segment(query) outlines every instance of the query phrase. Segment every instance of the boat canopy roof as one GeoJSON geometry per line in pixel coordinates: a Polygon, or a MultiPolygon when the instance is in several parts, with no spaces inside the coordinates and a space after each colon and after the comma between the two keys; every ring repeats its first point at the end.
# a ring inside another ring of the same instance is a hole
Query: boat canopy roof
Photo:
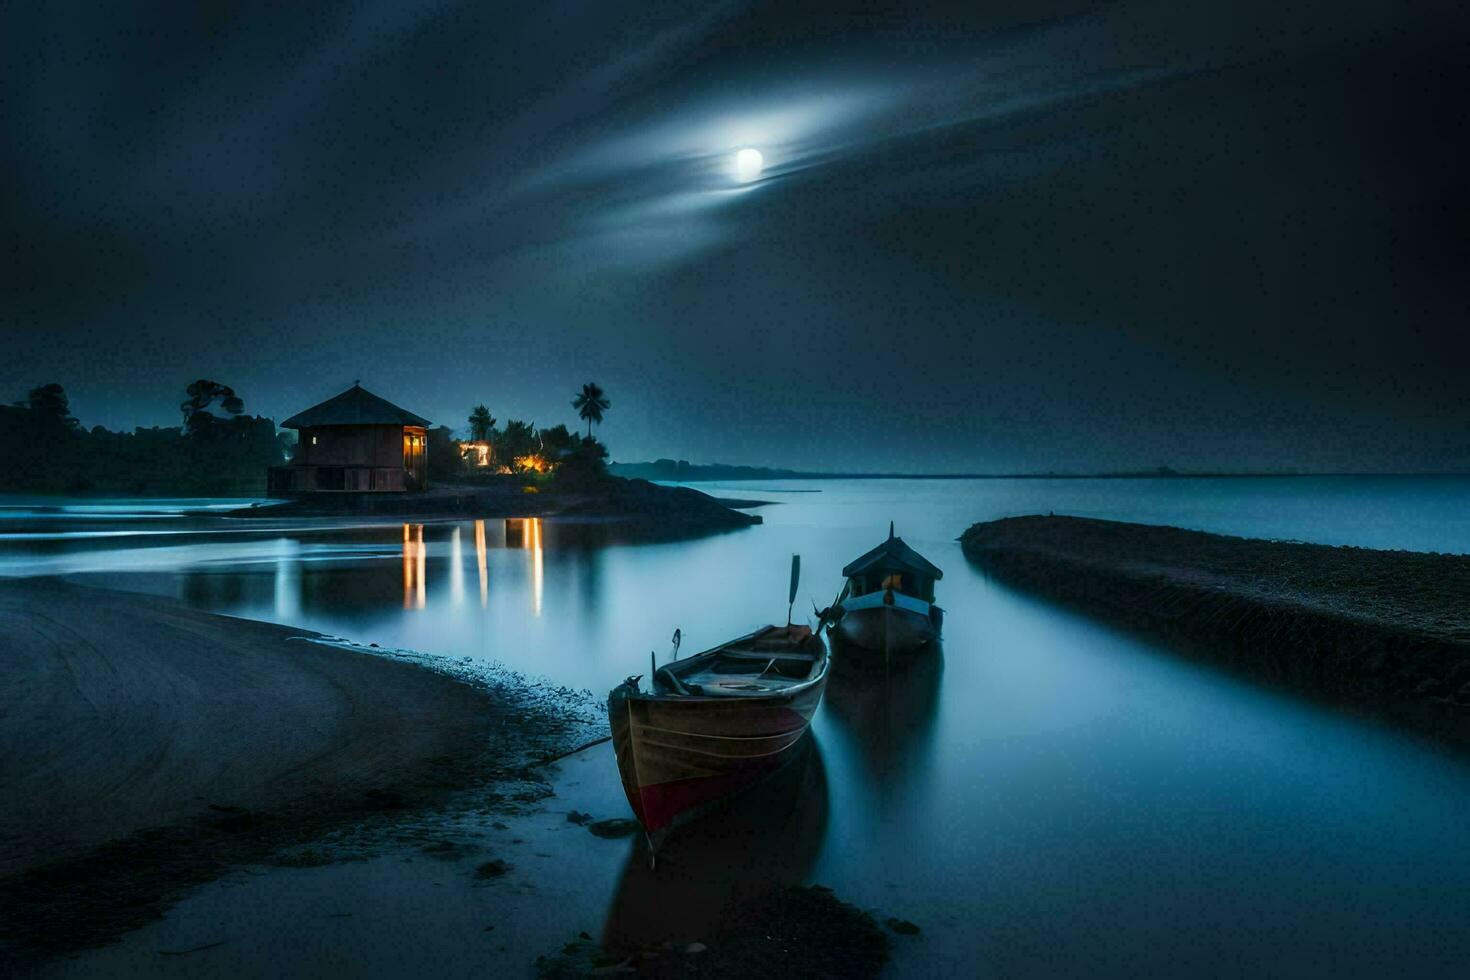
{"type": "Polygon", "coordinates": [[[843,577],[849,578],[877,569],[894,569],[911,572],[931,577],[936,580],[941,579],[944,574],[941,570],[904,542],[902,538],[894,536],[891,524],[889,539],[842,568],[843,577]]]}

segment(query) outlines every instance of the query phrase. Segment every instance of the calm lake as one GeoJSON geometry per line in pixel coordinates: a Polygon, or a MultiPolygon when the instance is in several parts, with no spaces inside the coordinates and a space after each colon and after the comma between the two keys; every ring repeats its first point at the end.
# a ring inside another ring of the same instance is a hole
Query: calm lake
{"type": "MultiPolygon", "coordinates": [[[[842,565],[885,538],[888,524],[947,573],[936,592],[947,612],[942,654],[887,677],[836,670],[815,724],[817,755],[800,780],[801,807],[772,831],[779,874],[831,886],[842,899],[920,923],[925,933],[895,963],[911,975],[1173,974],[1457,975],[1470,960],[1469,762],[1413,737],[1179,660],[1151,643],[989,581],[963,559],[955,539],[971,522],[1011,515],[1056,512],[1334,544],[1470,553],[1470,478],[1330,478],[1269,479],[846,481],[701,485],[714,495],[766,500],[763,526],[684,542],[626,543],[599,525],[493,520],[406,526],[263,520],[246,525],[208,514],[221,501],[0,500],[0,575],[68,575],[84,582],[171,595],[203,609],[308,628],[365,643],[505,663],[529,675],[601,693],[667,655],[673,629],[683,628],[685,655],[783,616],[790,554],[803,556],[797,618],[833,601],[842,565]]],[[[588,885],[610,895],[604,928],[637,930],[641,912],[628,880],[588,885]]],[[[627,815],[610,775],[598,815],[627,815]]]]}

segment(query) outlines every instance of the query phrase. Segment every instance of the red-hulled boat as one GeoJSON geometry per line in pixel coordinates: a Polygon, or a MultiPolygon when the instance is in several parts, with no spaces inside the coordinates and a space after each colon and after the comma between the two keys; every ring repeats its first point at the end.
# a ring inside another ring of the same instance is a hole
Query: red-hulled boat
{"type": "Polygon", "coordinates": [[[633,810],[654,844],[672,827],[710,805],[746,789],[797,757],[825,687],[828,668],[827,645],[810,627],[790,624],[770,626],[653,671],[650,693],[640,690],[640,677],[630,678],[610,693],[608,705],[610,726],[623,785],[633,810]]]}

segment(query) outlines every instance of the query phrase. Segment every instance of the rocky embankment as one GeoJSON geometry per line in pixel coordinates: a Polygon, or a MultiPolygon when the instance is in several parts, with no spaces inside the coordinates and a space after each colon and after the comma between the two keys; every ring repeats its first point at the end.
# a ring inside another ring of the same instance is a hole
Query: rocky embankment
{"type": "Polygon", "coordinates": [[[430,518],[549,517],[597,520],[635,525],[652,533],[691,534],[737,529],[761,523],[760,516],[743,513],[704,493],[685,487],[666,487],[643,480],[610,477],[576,487],[538,486],[532,493],[513,479],[471,486],[436,487],[421,494],[316,494],[272,504],[231,511],[229,516],[251,518],[365,516],[430,518]]]}
{"type": "Polygon", "coordinates": [[[1055,598],[1113,622],[1161,636],[1183,650],[1201,655],[1280,685],[1362,707],[1464,745],[1470,745],[1470,556],[1378,550],[1239,538],[1173,528],[1068,517],[1035,516],[973,524],[960,539],[966,556],[986,571],[1011,584],[1055,598]]]}

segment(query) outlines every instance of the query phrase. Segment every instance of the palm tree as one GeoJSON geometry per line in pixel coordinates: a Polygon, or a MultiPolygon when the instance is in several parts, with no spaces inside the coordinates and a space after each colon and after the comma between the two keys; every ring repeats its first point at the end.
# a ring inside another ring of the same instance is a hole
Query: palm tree
{"type": "Polygon", "coordinates": [[[491,416],[486,406],[481,403],[473,409],[467,420],[470,427],[471,441],[482,442],[487,441],[491,430],[497,420],[491,416]]]}
{"type": "Polygon", "coordinates": [[[600,424],[603,420],[603,414],[610,406],[610,401],[604,397],[604,391],[595,383],[589,382],[584,384],[581,391],[572,402],[572,406],[578,410],[579,417],[588,422],[588,438],[591,439],[593,422],[600,424]]]}

